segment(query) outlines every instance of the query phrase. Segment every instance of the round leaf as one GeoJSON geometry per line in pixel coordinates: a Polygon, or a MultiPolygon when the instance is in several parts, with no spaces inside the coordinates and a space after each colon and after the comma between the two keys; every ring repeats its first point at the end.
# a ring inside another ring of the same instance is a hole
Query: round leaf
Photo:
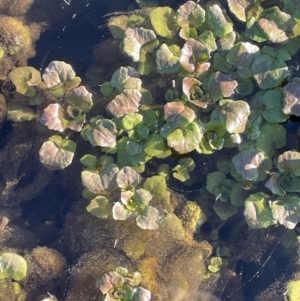
{"type": "Polygon", "coordinates": [[[54,135],[49,138],[49,140],[43,143],[39,151],[40,161],[47,169],[52,170],[61,170],[65,168],[71,164],[76,150],[76,143],[70,140],[63,140],[60,136],[54,135]]]}
{"type": "Polygon", "coordinates": [[[16,281],[18,281],[26,277],[27,271],[27,261],[21,256],[15,253],[2,253],[0,256],[0,279],[10,278],[16,281]]]}

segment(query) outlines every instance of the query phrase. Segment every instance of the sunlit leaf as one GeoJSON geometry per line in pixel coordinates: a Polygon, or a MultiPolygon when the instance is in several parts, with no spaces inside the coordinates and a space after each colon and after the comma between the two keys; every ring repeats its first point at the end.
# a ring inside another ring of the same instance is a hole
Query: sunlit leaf
{"type": "Polygon", "coordinates": [[[272,225],[275,225],[277,222],[273,219],[271,209],[269,205],[268,199],[267,199],[260,193],[256,193],[251,195],[246,199],[245,203],[245,207],[244,214],[247,222],[249,226],[250,227],[254,229],[267,228],[272,225]]]}
{"type": "Polygon", "coordinates": [[[177,11],[177,20],[178,24],[182,27],[185,27],[192,26],[196,28],[200,27],[205,20],[205,10],[198,4],[193,1],[187,1],[182,5],[181,5],[177,11]]]}
{"type": "Polygon", "coordinates": [[[65,139],[57,135],[55,135],[50,137],[47,141],[43,143],[39,151],[40,161],[47,169],[54,170],[60,170],[65,168],[71,164],[76,150],[76,145],[73,141],[65,139]]]}
{"type": "Polygon", "coordinates": [[[131,211],[126,208],[121,202],[116,202],[113,206],[112,211],[113,219],[118,220],[125,220],[131,215],[131,211]]]}
{"type": "Polygon", "coordinates": [[[123,51],[135,62],[143,61],[144,60],[144,56],[143,51],[148,52],[152,52],[158,43],[158,41],[155,34],[152,30],[148,29],[144,29],[143,27],[140,27],[136,28],[127,28],[125,32],[125,37],[123,41],[123,51]],[[147,47],[149,48],[144,48],[147,47]]]}
{"type": "Polygon", "coordinates": [[[9,252],[5,252],[7,253],[1,253],[0,256],[0,279],[4,279],[7,278],[12,279],[16,281],[18,281],[26,277],[27,273],[27,266],[28,268],[27,262],[23,257],[15,253],[9,252]]]}
{"type": "Polygon", "coordinates": [[[154,230],[158,228],[159,226],[160,218],[159,213],[157,209],[151,206],[147,206],[136,219],[136,222],[139,227],[145,230],[154,230]]]}
{"type": "Polygon", "coordinates": [[[78,87],[73,89],[67,92],[65,96],[69,104],[70,104],[74,107],[78,108],[84,113],[85,113],[89,112],[93,104],[92,95],[85,87],[86,86],[80,86],[78,87]]]}
{"type": "Polygon", "coordinates": [[[255,0],[227,0],[230,11],[241,21],[246,22],[246,16],[247,8],[252,5],[257,1],[255,0]]]}
{"type": "Polygon", "coordinates": [[[296,82],[291,82],[284,86],[282,90],[283,94],[283,113],[285,114],[289,114],[293,115],[300,116],[300,83],[296,82]]]}
{"type": "Polygon", "coordinates": [[[210,58],[208,48],[202,43],[192,38],[189,38],[186,42],[181,50],[180,63],[184,69],[188,71],[189,72],[194,72],[200,64],[206,61],[210,58]]]}
{"type": "Polygon", "coordinates": [[[108,119],[104,119],[100,117],[95,117],[91,120],[90,124],[86,125],[81,132],[81,137],[82,135],[83,140],[88,141],[94,146],[109,147],[115,147],[116,145],[116,137],[117,131],[116,126],[112,121],[108,119]]]}
{"type": "Polygon", "coordinates": [[[121,93],[124,89],[131,89],[140,90],[141,88],[141,80],[137,71],[133,68],[129,66],[125,67],[121,67],[114,72],[111,79],[111,86],[118,89],[121,93]]]}
{"type": "Polygon", "coordinates": [[[167,38],[172,38],[175,34],[178,27],[177,23],[176,22],[176,14],[174,10],[172,8],[168,7],[158,7],[150,11],[149,15],[151,23],[156,33],[160,36],[167,38]]]}
{"type": "Polygon", "coordinates": [[[220,108],[219,118],[224,127],[226,128],[227,132],[232,134],[237,133],[243,133],[245,130],[246,125],[248,116],[250,115],[250,108],[247,102],[241,100],[235,101],[228,99],[220,101],[221,109],[220,108]]]}
{"type": "Polygon", "coordinates": [[[284,61],[277,59],[272,59],[269,55],[263,54],[258,54],[255,58],[252,65],[252,71],[255,78],[258,84],[261,89],[267,89],[275,87],[279,85],[288,75],[288,68],[284,61]]]}
{"type": "Polygon", "coordinates": [[[259,54],[259,47],[256,45],[252,44],[248,42],[239,42],[232,48],[230,50],[226,56],[226,61],[232,65],[236,66],[237,67],[237,71],[240,77],[245,78],[249,78],[253,76],[253,71],[252,73],[251,67],[255,57],[259,54]]]}
{"type": "Polygon", "coordinates": [[[138,109],[142,95],[139,91],[132,89],[125,89],[122,93],[118,95],[107,105],[107,109],[110,113],[116,117],[122,117],[127,114],[133,113],[138,111],[138,109]]]}
{"type": "Polygon", "coordinates": [[[104,196],[96,196],[95,198],[91,200],[89,205],[87,206],[86,210],[98,218],[107,218],[111,213],[112,209],[112,205],[110,201],[104,196]]]}
{"type": "Polygon", "coordinates": [[[185,154],[190,152],[196,149],[200,142],[203,136],[203,134],[200,129],[198,125],[194,122],[192,122],[184,128],[176,129],[170,133],[167,137],[167,140],[168,146],[172,148],[180,154],[185,154]]]}
{"type": "Polygon", "coordinates": [[[254,149],[250,150],[246,150],[239,153],[233,157],[232,161],[238,173],[242,176],[243,180],[248,181],[256,181],[259,175],[258,170],[262,162],[265,158],[263,153],[258,151],[254,149]]]}
{"type": "Polygon", "coordinates": [[[176,56],[166,44],[162,44],[158,49],[156,52],[156,68],[159,73],[162,74],[174,73],[178,71],[180,67],[179,59],[180,51],[178,56],[176,56]]]}
{"type": "Polygon", "coordinates": [[[99,170],[98,169],[88,168],[82,171],[81,173],[81,177],[83,186],[89,190],[91,192],[95,194],[100,194],[106,191],[107,190],[111,190],[117,187],[116,181],[116,177],[119,170],[119,169],[117,165],[112,163],[107,166],[106,167],[99,170]]]}
{"type": "Polygon", "coordinates": [[[277,166],[280,171],[288,171],[293,173],[294,175],[299,176],[300,176],[300,154],[298,151],[294,150],[288,150],[290,151],[286,151],[278,157],[278,159],[277,166]]]}
{"type": "Polygon", "coordinates": [[[238,85],[237,81],[232,79],[230,75],[222,73],[218,71],[217,72],[212,74],[208,80],[208,91],[212,100],[216,101],[221,99],[230,97],[234,92],[238,85]]]}
{"type": "Polygon", "coordinates": [[[128,186],[137,186],[140,181],[140,177],[138,173],[132,168],[128,166],[125,166],[118,172],[116,180],[117,183],[119,188],[124,188],[128,186]]]}
{"type": "Polygon", "coordinates": [[[30,121],[36,118],[37,116],[35,112],[28,106],[19,104],[8,104],[7,109],[7,118],[15,122],[19,122],[30,121]]]}
{"type": "Polygon", "coordinates": [[[206,8],[206,20],[205,24],[207,24],[209,28],[214,34],[214,35],[218,37],[222,37],[229,33],[233,30],[233,24],[229,17],[227,15],[222,9],[218,3],[211,3],[213,4],[209,4],[206,8]]]}
{"type": "Polygon", "coordinates": [[[75,73],[71,65],[66,63],[62,61],[52,61],[44,71],[43,75],[42,76],[44,82],[48,88],[54,88],[60,84],[64,83],[65,82],[71,82],[75,77],[75,73]]]}

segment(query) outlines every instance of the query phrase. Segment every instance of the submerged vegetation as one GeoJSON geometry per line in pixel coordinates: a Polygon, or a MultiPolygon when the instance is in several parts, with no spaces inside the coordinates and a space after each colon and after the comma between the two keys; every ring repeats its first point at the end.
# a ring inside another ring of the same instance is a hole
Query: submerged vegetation
{"type": "MultiPolygon", "coordinates": [[[[15,122],[34,122],[50,135],[48,140],[43,142],[39,150],[40,162],[51,171],[66,169],[67,174],[78,149],[84,154],[79,160],[82,166],[81,179],[88,217],[81,212],[77,222],[103,232],[103,237],[95,238],[93,248],[85,253],[71,271],[71,287],[64,300],[93,300],[100,297],[104,300],[145,301],[160,299],[165,301],[196,300],[200,282],[213,277],[228,265],[234,246],[226,247],[219,242],[218,232],[230,218],[238,220],[242,212],[250,229],[263,229],[282,224],[289,231],[286,246],[299,250],[300,237],[297,227],[300,217],[300,151],[287,146],[287,133],[285,126],[292,116],[300,116],[300,79],[293,59],[300,49],[300,4],[295,0],[283,0],[277,6],[265,7],[266,3],[254,0],[227,0],[228,11],[218,2],[201,3],[186,0],[180,7],[172,8],[154,0],[135,0],[140,9],[112,16],[108,22],[108,27],[120,50],[127,60],[127,64],[119,64],[115,70],[102,70],[94,74],[95,66],[91,66],[84,83],[69,64],[62,61],[52,61],[42,72],[23,63],[11,70],[13,60],[31,57],[34,42],[38,36],[37,25],[33,34],[28,26],[13,17],[0,16],[0,27],[5,29],[0,35],[0,65],[5,67],[3,86],[12,83],[16,91],[5,91],[8,120],[15,122]],[[188,200],[177,197],[167,183],[175,183],[184,188],[198,187],[188,200]],[[101,86],[96,96],[88,90],[88,81],[101,86]],[[104,249],[109,243],[115,232],[114,245],[111,253],[104,249]],[[209,225],[210,236],[200,230],[205,223],[209,225]],[[198,175],[205,175],[203,182],[198,175]]],[[[20,280],[26,275],[25,260],[15,253],[0,253],[0,270],[1,286],[11,285],[6,278],[20,280]],[[23,271],[8,267],[2,268],[2,260],[11,255],[14,264],[23,265],[23,271]]],[[[58,269],[51,279],[58,278],[66,262],[53,252],[53,270],[58,269]]],[[[293,281],[287,285],[289,300],[297,300],[299,292],[293,281]]]]}

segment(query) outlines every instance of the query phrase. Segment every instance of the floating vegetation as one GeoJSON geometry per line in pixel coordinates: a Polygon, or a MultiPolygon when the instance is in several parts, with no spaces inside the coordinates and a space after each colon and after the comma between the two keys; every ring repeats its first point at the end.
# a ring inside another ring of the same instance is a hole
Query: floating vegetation
{"type": "MultiPolygon", "coordinates": [[[[49,136],[40,146],[39,154],[40,162],[49,170],[75,171],[83,187],[78,216],[71,216],[75,223],[63,232],[62,239],[71,241],[77,232],[81,234],[82,245],[70,244],[78,261],[70,270],[70,286],[64,297],[68,300],[145,301],[160,299],[165,301],[196,300],[200,284],[215,279],[228,269],[232,254],[239,254],[240,246],[220,241],[219,233],[226,224],[236,224],[237,231],[246,223],[250,229],[264,229],[282,225],[291,233],[285,243],[299,253],[300,183],[300,151],[287,146],[287,132],[284,125],[291,117],[300,116],[299,78],[291,72],[294,57],[300,49],[300,7],[297,1],[285,0],[277,6],[265,7],[266,3],[254,0],[227,1],[228,11],[218,2],[200,3],[188,0],[178,7],[158,6],[166,1],[135,0],[140,9],[111,16],[107,24],[112,36],[117,42],[111,44],[113,53],[120,50],[127,60],[116,62],[115,71],[92,65],[87,73],[100,88],[96,93],[90,92],[87,81],[77,76],[70,63],[54,60],[42,72],[30,66],[16,66],[5,75],[4,84],[13,84],[15,91],[4,91],[7,108],[7,118],[14,122],[29,122],[44,129],[49,136]],[[172,182],[183,188],[197,186],[197,190],[186,198],[178,197],[168,184],[172,182]],[[81,158],[76,157],[79,149],[81,158]],[[235,25],[237,19],[242,25],[235,25]]],[[[34,43],[29,27],[13,17],[1,16],[0,25],[16,28],[15,36],[7,28],[7,37],[0,33],[0,63],[9,58],[29,57],[34,43]]],[[[20,255],[5,252],[0,254],[0,279],[20,280],[26,276],[25,260],[20,255]],[[4,261],[22,268],[10,267],[4,261]]],[[[46,267],[56,260],[59,267],[57,274],[48,279],[59,278],[65,262],[59,255],[53,254],[53,261],[44,263],[46,267]]],[[[294,301],[298,294],[296,280],[287,284],[287,296],[294,301]]],[[[279,244],[280,240],[275,245],[264,266],[279,244]]],[[[218,293],[222,295],[229,280],[228,276],[224,288],[218,293]]],[[[45,300],[57,299],[50,294],[45,300]]],[[[260,269],[249,278],[251,282],[260,269]]]]}

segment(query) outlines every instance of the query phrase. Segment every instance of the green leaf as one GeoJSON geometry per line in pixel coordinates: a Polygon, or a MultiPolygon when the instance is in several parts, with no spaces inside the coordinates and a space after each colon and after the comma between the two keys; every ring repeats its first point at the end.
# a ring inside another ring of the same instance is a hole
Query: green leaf
{"type": "Polygon", "coordinates": [[[218,200],[220,199],[216,200],[214,204],[213,209],[222,221],[223,220],[227,220],[238,212],[238,208],[235,206],[234,206],[229,202],[222,202],[222,200],[218,200]]]}
{"type": "Polygon", "coordinates": [[[160,219],[159,213],[157,209],[151,206],[147,206],[136,219],[136,222],[138,226],[142,229],[147,230],[154,230],[158,228],[159,227],[160,219]]]}
{"type": "Polygon", "coordinates": [[[245,204],[245,208],[244,213],[247,223],[248,224],[250,228],[256,229],[267,228],[270,226],[274,225],[278,222],[277,221],[273,219],[272,213],[269,204],[268,199],[266,199],[262,193],[256,193],[251,195],[246,199],[245,204]]]}
{"type": "Polygon", "coordinates": [[[107,24],[110,31],[114,39],[123,39],[125,36],[125,31],[127,28],[129,16],[123,14],[121,15],[115,16],[109,19],[108,24],[107,24]]]}
{"type": "Polygon", "coordinates": [[[255,17],[249,16],[247,21],[246,26],[245,36],[249,39],[251,39],[259,43],[264,42],[267,40],[267,36],[258,24],[257,21],[257,15],[259,16],[261,12],[259,12],[259,11],[255,13],[255,17]]]}
{"type": "MultiPolygon", "coordinates": [[[[158,73],[163,74],[175,73],[180,69],[180,65],[179,61],[180,51],[178,55],[178,56],[174,53],[172,51],[169,46],[164,43],[157,49],[156,54],[156,68],[158,72],[158,73]]],[[[179,48],[176,44],[175,46],[179,49],[179,48]]]]}
{"type": "Polygon", "coordinates": [[[288,76],[288,68],[284,61],[277,59],[273,59],[268,55],[264,54],[256,55],[252,65],[252,71],[255,78],[258,84],[261,89],[267,89],[271,88],[276,87],[288,76]]]}
{"type": "Polygon", "coordinates": [[[217,48],[217,47],[214,35],[213,34],[211,31],[206,30],[202,32],[198,38],[198,40],[204,44],[208,49],[211,53],[212,52],[218,49],[217,48]]]}
{"type": "Polygon", "coordinates": [[[96,197],[90,201],[90,203],[86,208],[87,211],[92,214],[98,218],[102,218],[105,219],[109,217],[111,213],[112,209],[112,205],[110,201],[104,196],[100,196],[96,196],[96,197]]]}
{"type": "Polygon", "coordinates": [[[197,28],[201,26],[205,20],[205,10],[198,4],[193,1],[187,1],[182,5],[181,5],[177,11],[177,23],[182,27],[186,28],[190,26],[197,28]]]}
{"type": "Polygon", "coordinates": [[[66,98],[68,103],[72,105],[72,106],[81,110],[81,112],[85,113],[89,112],[93,105],[92,94],[84,87],[86,86],[80,86],[78,87],[66,92],[65,96],[66,98]]]}
{"type": "Polygon", "coordinates": [[[212,257],[210,260],[210,265],[208,267],[209,271],[211,271],[213,273],[217,273],[220,269],[220,268],[222,265],[222,258],[220,257],[212,257]]]}
{"type": "Polygon", "coordinates": [[[233,30],[233,24],[229,17],[227,15],[222,9],[219,4],[216,3],[212,4],[208,4],[206,8],[206,20],[205,24],[208,26],[209,30],[213,32],[216,37],[222,37],[229,33],[233,30]]]}
{"type": "Polygon", "coordinates": [[[143,115],[136,113],[131,113],[124,116],[121,121],[122,127],[127,131],[131,130],[141,125],[143,121],[143,115]]]}
{"type": "Polygon", "coordinates": [[[161,176],[153,176],[146,179],[143,185],[143,188],[150,192],[152,196],[153,196],[159,199],[164,199],[166,195],[167,189],[166,181],[165,177],[161,176]]]}
{"type": "Polygon", "coordinates": [[[110,83],[112,87],[116,88],[121,92],[125,90],[126,89],[131,89],[140,90],[141,88],[141,83],[142,83],[138,73],[135,69],[129,66],[125,67],[121,67],[114,72],[112,76],[111,81],[110,83]]]}
{"type": "Polygon", "coordinates": [[[83,166],[88,167],[96,167],[97,161],[97,157],[92,155],[87,154],[85,155],[84,156],[80,158],[80,162],[83,166]]]}
{"type": "Polygon", "coordinates": [[[183,158],[178,161],[179,164],[177,165],[172,169],[173,173],[173,177],[177,179],[182,182],[184,182],[191,178],[190,177],[189,172],[194,170],[195,166],[195,164],[192,158],[183,158]]]}
{"type": "Polygon", "coordinates": [[[283,125],[266,123],[260,127],[261,135],[257,138],[256,143],[256,148],[259,150],[263,151],[266,156],[272,157],[274,153],[274,149],[278,149],[282,147],[286,144],[286,131],[284,127],[282,126],[283,125]]]}
{"type": "Polygon", "coordinates": [[[104,96],[108,96],[113,92],[114,88],[112,87],[110,82],[105,81],[102,85],[101,83],[100,90],[101,94],[104,96]]]}
{"type": "Polygon", "coordinates": [[[36,118],[37,116],[35,112],[28,106],[16,104],[9,104],[7,108],[7,118],[15,122],[19,122],[30,121],[36,118]]]}
{"type": "Polygon", "coordinates": [[[203,136],[203,134],[200,129],[197,123],[193,122],[189,124],[189,125],[182,129],[176,129],[171,132],[167,137],[167,142],[168,146],[172,148],[180,154],[185,154],[190,152],[196,149],[198,146],[203,136]]]}
{"type": "Polygon", "coordinates": [[[7,252],[8,253],[1,253],[0,258],[0,279],[2,279],[9,278],[14,280],[17,281],[21,280],[26,277],[27,273],[27,261],[21,256],[15,253],[11,253],[7,252]]]}
{"type": "Polygon", "coordinates": [[[167,152],[170,156],[171,154],[171,152],[168,147],[165,140],[164,141],[163,137],[158,134],[153,134],[149,136],[143,147],[144,152],[149,156],[154,157],[158,157],[167,152]]]}
{"type": "Polygon", "coordinates": [[[174,10],[172,8],[168,7],[158,7],[150,11],[149,15],[151,23],[156,33],[160,36],[167,38],[173,38],[175,34],[178,27],[176,20],[176,14],[174,10]]]}
{"type": "Polygon", "coordinates": [[[296,301],[300,299],[300,280],[296,280],[294,281],[290,281],[287,285],[286,290],[288,298],[289,301],[296,301]]]}
{"type": "Polygon", "coordinates": [[[226,178],[225,172],[217,171],[216,172],[212,172],[207,174],[206,187],[207,190],[211,193],[215,195],[215,192],[217,188],[221,187],[222,183],[226,178]]]}
{"type": "Polygon", "coordinates": [[[152,198],[152,196],[150,192],[142,188],[136,190],[134,196],[133,195],[133,200],[134,204],[136,204],[139,209],[143,209],[148,205],[152,198]]]}
{"type": "Polygon", "coordinates": [[[237,18],[238,19],[243,22],[246,22],[246,13],[248,8],[256,2],[256,0],[228,0],[228,5],[230,10],[237,18]]]}
{"type": "Polygon", "coordinates": [[[238,42],[238,43],[234,45],[234,47],[230,49],[226,56],[226,61],[237,68],[237,72],[240,77],[245,78],[250,78],[254,75],[251,69],[252,64],[255,58],[259,53],[259,47],[256,45],[252,44],[248,42],[238,42]]]}
{"type": "Polygon", "coordinates": [[[250,195],[249,190],[247,190],[244,188],[242,183],[237,183],[233,185],[230,192],[230,198],[231,204],[237,207],[239,207],[243,205],[244,204],[244,200],[250,195]]]}
{"type": "Polygon", "coordinates": [[[41,84],[41,75],[39,71],[32,67],[26,66],[24,67],[18,67],[11,71],[8,75],[9,79],[12,81],[16,88],[16,91],[21,94],[27,96],[32,97],[36,95],[37,90],[35,86],[37,86],[41,84]]]}
{"type": "Polygon", "coordinates": [[[125,150],[127,151],[130,156],[135,156],[141,154],[143,150],[143,146],[140,144],[133,141],[128,141],[125,146],[125,150]]]}
{"type": "Polygon", "coordinates": [[[238,86],[238,82],[237,81],[232,79],[230,75],[222,73],[218,71],[214,73],[209,77],[207,85],[207,89],[209,93],[210,97],[213,101],[216,101],[221,99],[230,97],[234,92],[237,86],[238,86]]]}
{"type": "Polygon", "coordinates": [[[263,103],[266,107],[263,113],[263,117],[270,123],[281,123],[285,122],[288,118],[288,116],[283,113],[283,102],[282,97],[283,99],[282,91],[278,89],[274,89],[276,90],[270,90],[268,91],[264,94],[262,99],[263,103]]]}
{"type": "Polygon", "coordinates": [[[136,150],[132,149],[130,145],[130,143],[128,147],[128,142],[130,141],[127,137],[123,137],[118,141],[117,148],[117,163],[120,168],[126,166],[131,166],[136,167],[144,165],[147,161],[151,159],[152,158],[145,153],[146,152],[141,151],[141,145],[136,145],[136,150]],[[128,151],[126,150],[133,151],[131,152],[138,154],[136,155],[130,155],[128,151]]]}

